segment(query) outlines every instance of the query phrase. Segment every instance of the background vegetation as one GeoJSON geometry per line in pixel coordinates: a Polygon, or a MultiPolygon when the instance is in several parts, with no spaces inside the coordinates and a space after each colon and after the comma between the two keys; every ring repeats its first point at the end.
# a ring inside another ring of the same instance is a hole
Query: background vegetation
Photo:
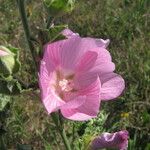
{"type": "MultiPolygon", "coordinates": [[[[72,131],[77,131],[77,134],[73,135],[79,137],[77,141],[72,140],[74,145],[80,145],[84,142],[86,144],[91,136],[99,134],[104,131],[109,131],[111,132],[123,129],[127,129],[130,133],[129,150],[150,150],[150,51],[149,42],[150,32],[149,28],[150,24],[150,8],[149,10],[150,0],[78,0],[74,11],[68,15],[60,18],[55,21],[56,24],[60,24],[64,23],[69,25],[69,28],[83,36],[87,36],[101,38],[105,39],[109,38],[111,41],[109,48],[116,66],[116,71],[123,76],[126,82],[126,88],[121,97],[114,101],[102,103],[101,112],[97,120],[94,119],[84,123],[78,123],[75,126],[73,122],[65,126],[68,132],[68,136],[72,135],[72,131]]],[[[60,138],[54,130],[54,126],[39,99],[39,90],[33,91],[28,90],[20,96],[13,97],[12,102],[7,106],[5,111],[0,112],[0,118],[8,118],[0,120],[0,132],[5,131],[5,142],[7,143],[8,149],[33,149],[37,150],[48,149],[46,150],[54,149],[63,150],[63,144],[59,148],[57,143],[61,143],[60,138]],[[53,145],[48,145],[51,141],[53,145]]],[[[27,47],[21,22],[19,16],[15,0],[0,0],[0,44],[6,45],[9,43],[20,49],[20,58],[22,65],[21,73],[18,74],[19,79],[27,85],[34,84],[36,80],[33,75],[32,59],[29,56],[29,52],[27,47]]],[[[42,5],[42,1],[38,0],[34,1],[28,0],[27,6],[28,16],[32,32],[38,36],[37,29],[44,26],[46,21],[46,14],[42,5]]]]}

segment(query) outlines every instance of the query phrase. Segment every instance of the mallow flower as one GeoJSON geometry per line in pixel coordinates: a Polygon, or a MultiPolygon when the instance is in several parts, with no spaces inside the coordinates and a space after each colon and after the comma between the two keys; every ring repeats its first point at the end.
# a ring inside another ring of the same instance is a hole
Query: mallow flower
{"type": "Polygon", "coordinates": [[[117,98],[122,92],[124,88],[124,81],[122,77],[114,72],[115,68],[115,65],[112,61],[111,55],[107,49],[106,49],[109,43],[109,40],[97,39],[88,37],[84,38],[80,37],[77,33],[74,33],[68,29],[65,29],[62,33],[68,39],[61,40],[53,43],[49,43],[45,45],[44,51],[44,55],[41,61],[40,67],[39,78],[39,82],[41,93],[43,103],[47,110],[49,114],[58,110],[60,110],[63,116],[68,119],[81,121],[90,119],[96,117],[99,111],[100,103],[102,101],[106,101],[117,98]]]}
{"type": "Polygon", "coordinates": [[[90,148],[92,150],[97,150],[107,148],[113,148],[119,150],[127,150],[128,144],[128,140],[129,136],[128,135],[128,131],[124,130],[121,131],[113,133],[104,133],[98,137],[95,138],[92,142],[90,148]]]}

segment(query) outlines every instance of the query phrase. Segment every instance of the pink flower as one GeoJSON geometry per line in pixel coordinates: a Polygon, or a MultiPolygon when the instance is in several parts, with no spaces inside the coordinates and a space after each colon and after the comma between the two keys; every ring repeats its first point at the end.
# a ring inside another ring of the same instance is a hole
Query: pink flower
{"type": "Polygon", "coordinates": [[[49,43],[45,46],[45,50],[43,59],[42,59],[40,67],[39,80],[42,97],[42,100],[49,114],[59,109],[64,117],[73,120],[87,120],[96,117],[99,111],[100,104],[101,100],[108,100],[116,98],[120,95],[124,88],[124,81],[122,77],[112,72],[115,70],[115,66],[111,59],[110,53],[106,50],[109,40],[96,39],[92,38],[82,38],[68,29],[67,29],[62,33],[69,38],[67,39],[58,41],[53,43],[49,43]]]}
{"type": "Polygon", "coordinates": [[[91,148],[93,150],[97,150],[105,148],[114,148],[120,150],[127,150],[128,144],[128,131],[124,130],[122,131],[121,131],[113,133],[104,133],[100,136],[96,138],[92,141],[91,148]]]}

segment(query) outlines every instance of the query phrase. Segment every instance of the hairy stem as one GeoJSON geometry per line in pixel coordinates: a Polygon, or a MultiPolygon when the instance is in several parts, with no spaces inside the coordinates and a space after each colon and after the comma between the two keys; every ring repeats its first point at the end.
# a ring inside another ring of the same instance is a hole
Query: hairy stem
{"type": "Polygon", "coordinates": [[[51,16],[48,16],[46,27],[46,29],[49,29],[51,22],[51,16]]]}
{"type": "Polygon", "coordinates": [[[60,122],[60,118],[61,117],[57,116],[58,115],[54,113],[52,114],[51,115],[54,123],[55,123],[57,130],[58,130],[61,137],[66,148],[66,150],[71,150],[71,147],[66,135],[65,131],[62,124],[60,122]]]}
{"type": "Polygon", "coordinates": [[[66,150],[71,150],[70,144],[69,143],[64,129],[62,129],[60,133],[61,136],[63,141],[66,148],[66,150]]]}
{"type": "Polygon", "coordinates": [[[32,45],[30,30],[29,27],[26,13],[25,8],[25,0],[17,0],[18,5],[19,9],[20,16],[22,21],[23,27],[25,34],[28,45],[33,59],[35,64],[35,66],[38,70],[38,66],[36,62],[36,55],[34,47],[33,43],[32,45]]]}

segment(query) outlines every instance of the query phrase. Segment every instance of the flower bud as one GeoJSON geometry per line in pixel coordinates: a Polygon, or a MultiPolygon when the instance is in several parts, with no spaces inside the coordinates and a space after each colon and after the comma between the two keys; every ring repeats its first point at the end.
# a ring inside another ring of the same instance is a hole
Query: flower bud
{"type": "Polygon", "coordinates": [[[64,14],[65,13],[71,12],[73,10],[75,2],[75,0],[43,0],[43,2],[49,14],[49,15],[54,17],[56,16],[60,16],[64,14]]]}
{"type": "Polygon", "coordinates": [[[106,148],[110,148],[120,150],[127,150],[128,145],[128,141],[129,135],[128,131],[124,130],[121,131],[113,133],[108,133],[106,132],[99,136],[94,139],[91,143],[91,150],[97,150],[106,148]]]}
{"type": "Polygon", "coordinates": [[[19,70],[20,64],[18,60],[18,56],[16,50],[18,49],[13,48],[12,50],[10,47],[10,49],[3,46],[0,46],[0,76],[4,77],[8,77],[9,76],[13,73],[15,73],[19,70]]]}

